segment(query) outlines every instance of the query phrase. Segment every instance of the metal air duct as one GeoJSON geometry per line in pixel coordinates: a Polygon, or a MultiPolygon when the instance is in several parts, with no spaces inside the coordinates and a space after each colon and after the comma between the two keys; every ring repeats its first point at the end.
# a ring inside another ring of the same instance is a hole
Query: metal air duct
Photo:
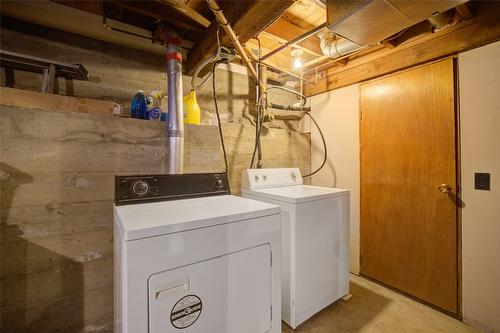
{"type": "Polygon", "coordinates": [[[326,32],[319,33],[318,36],[320,39],[320,46],[323,54],[333,59],[338,58],[345,55],[354,52],[362,47],[358,44],[345,39],[341,39],[335,36],[335,34],[329,31],[324,31],[326,32]]]}
{"type": "Polygon", "coordinates": [[[468,1],[466,0],[443,0],[421,1],[397,0],[326,0],[328,29],[337,35],[363,46],[368,45],[373,45],[407,28],[427,19],[437,12],[441,13],[468,1]]]}

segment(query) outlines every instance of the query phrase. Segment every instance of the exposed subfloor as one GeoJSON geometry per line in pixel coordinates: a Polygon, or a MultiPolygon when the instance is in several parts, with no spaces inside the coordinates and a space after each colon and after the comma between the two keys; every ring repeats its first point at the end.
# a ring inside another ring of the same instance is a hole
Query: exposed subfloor
{"type": "Polygon", "coordinates": [[[426,333],[439,332],[448,333],[477,332],[463,323],[451,317],[418,302],[396,292],[360,277],[351,274],[350,281],[350,291],[353,297],[347,301],[341,300],[329,306],[294,330],[283,323],[282,333],[289,333],[293,332],[302,333],[330,333],[339,332],[346,333],[351,332],[390,333],[419,332],[426,333]]]}

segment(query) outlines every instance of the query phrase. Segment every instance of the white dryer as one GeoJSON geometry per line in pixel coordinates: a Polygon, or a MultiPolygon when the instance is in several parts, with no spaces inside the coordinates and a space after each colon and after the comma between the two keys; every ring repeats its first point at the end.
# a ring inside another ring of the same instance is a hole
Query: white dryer
{"type": "Polygon", "coordinates": [[[281,228],[282,232],[281,240],[282,314],[282,318],[290,327],[295,328],[320,310],[349,293],[349,190],[304,185],[299,168],[288,168],[286,169],[249,169],[242,172],[242,196],[248,198],[278,205],[282,208],[281,228]]]}
{"type": "Polygon", "coordinates": [[[280,301],[280,210],[277,206],[227,194],[227,183],[225,174],[187,174],[183,175],[116,176],[114,219],[115,227],[115,333],[169,333],[173,332],[194,333],[281,333],[280,301]]]}

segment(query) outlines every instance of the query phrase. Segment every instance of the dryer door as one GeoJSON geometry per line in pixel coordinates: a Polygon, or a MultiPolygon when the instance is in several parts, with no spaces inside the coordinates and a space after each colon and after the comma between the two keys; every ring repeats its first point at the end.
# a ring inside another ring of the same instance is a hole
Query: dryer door
{"type": "Polygon", "coordinates": [[[185,333],[206,333],[210,332],[225,333],[261,333],[268,332],[271,327],[271,249],[269,243],[257,246],[176,268],[152,275],[149,280],[149,319],[150,333],[180,332],[185,333]]]}

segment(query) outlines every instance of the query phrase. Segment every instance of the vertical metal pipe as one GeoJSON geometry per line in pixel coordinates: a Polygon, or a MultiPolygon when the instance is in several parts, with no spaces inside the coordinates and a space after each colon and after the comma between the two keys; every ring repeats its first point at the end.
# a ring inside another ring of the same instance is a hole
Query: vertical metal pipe
{"type": "Polygon", "coordinates": [[[183,173],[184,152],[184,130],[183,107],[182,65],[182,55],[180,51],[181,41],[175,32],[169,31],[166,38],[167,48],[167,74],[168,96],[168,135],[169,137],[168,174],[179,174],[183,173]]]}

